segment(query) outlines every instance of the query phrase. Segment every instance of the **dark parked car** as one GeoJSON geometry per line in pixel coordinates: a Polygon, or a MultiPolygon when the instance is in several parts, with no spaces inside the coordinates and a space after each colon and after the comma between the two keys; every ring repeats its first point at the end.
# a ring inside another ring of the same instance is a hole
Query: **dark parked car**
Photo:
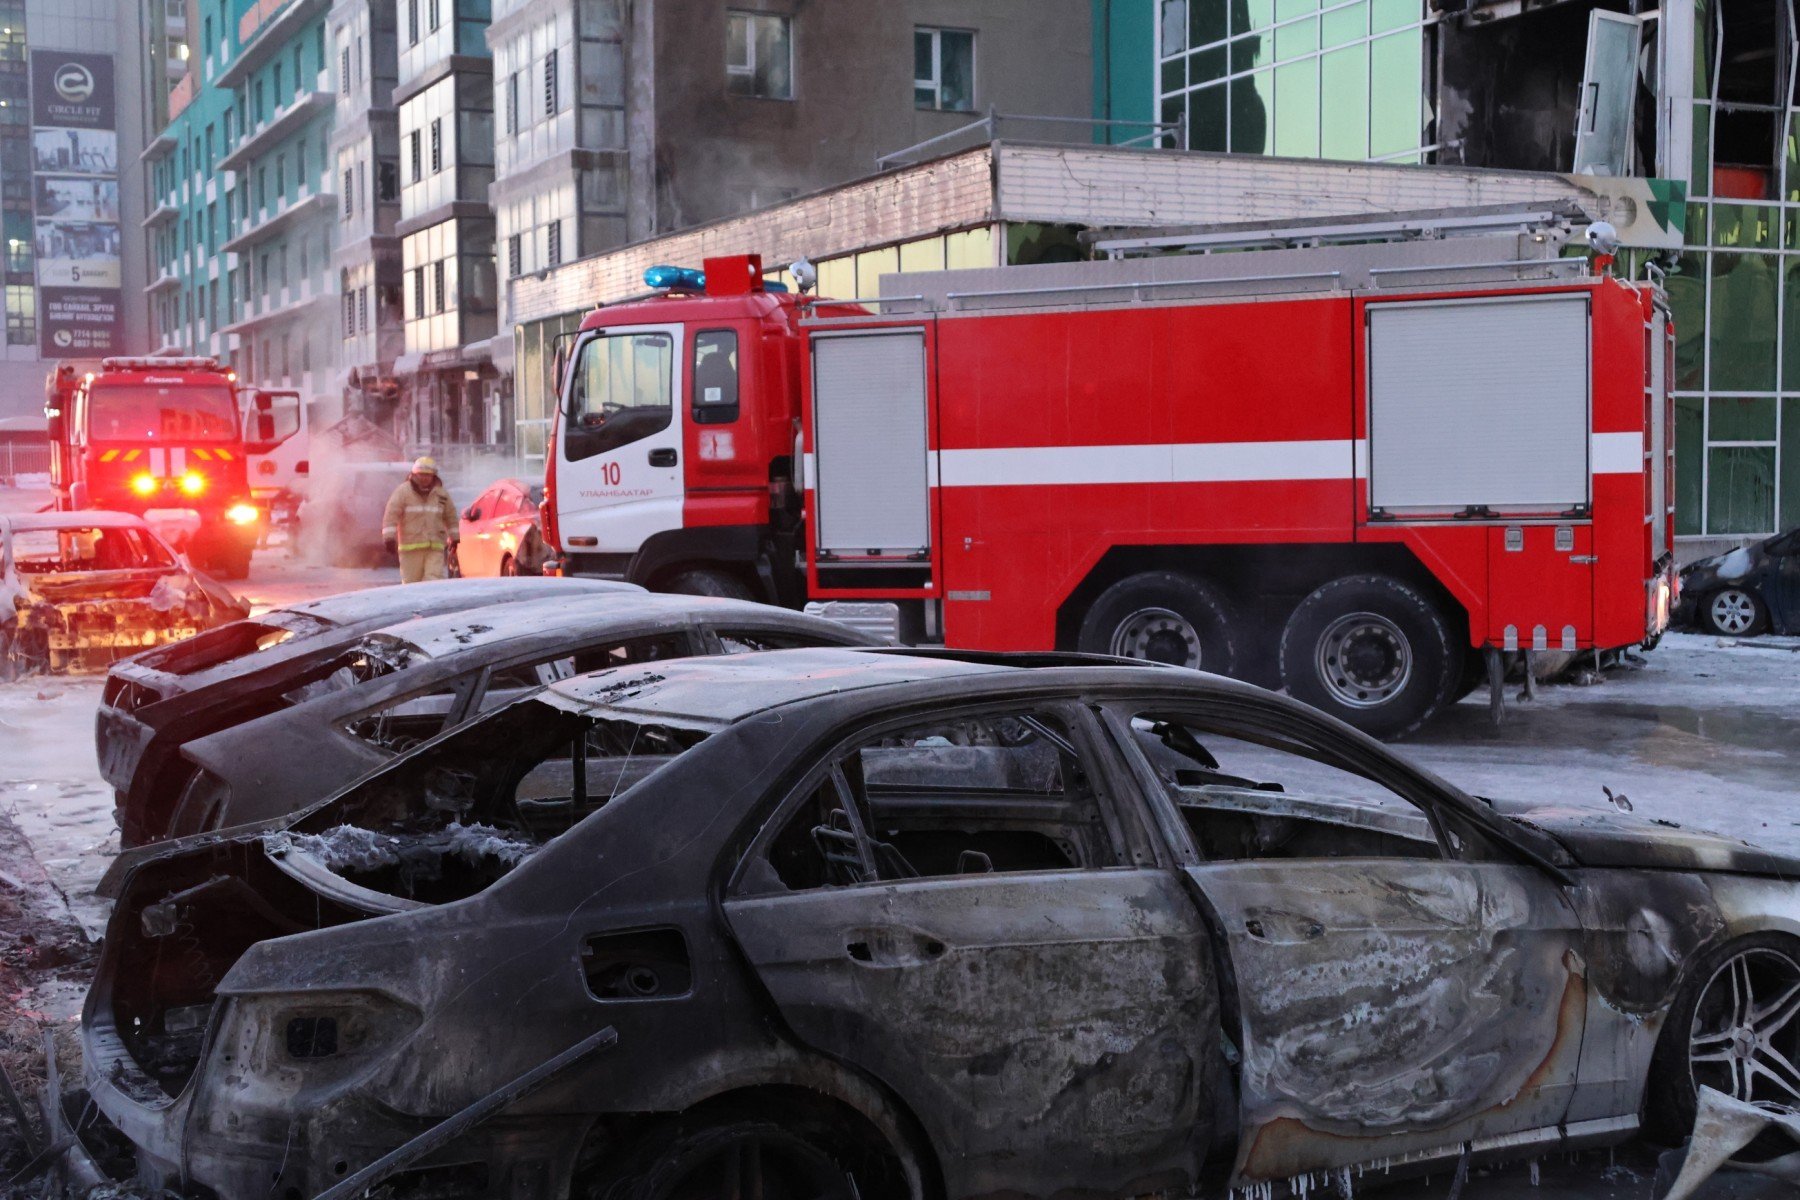
{"type": "Polygon", "coordinates": [[[517,602],[410,620],[373,634],[297,679],[278,710],[184,744],[181,753],[194,770],[162,836],[179,836],[286,815],[326,796],[407,749],[551,682],[610,666],[657,662],[690,656],[809,646],[865,646],[879,643],[834,621],[752,602],[683,596],[604,594],[517,602]]]}
{"type": "Polygon", "coordinates": [[[111,667],[96,718],[96,745],[101,776],[113,787],[125,847],[155,836],[165,825],[193,770],[178,754],[185,742],[284,707],[282,697],[303,675],[337,656],[368,633],[413,617],[446,613],[510,600],[607,592],[643,593],[635,585],[544,578],[446,581],[368,589],[273,610],[130,658],[111,667]]]}
{"type": "Polygon", "coordinates": [[[1757,544],[1694,562],[1681,571],[1682,597],[1679,615],[1708,632],[1729,636],[1746,636],[1766,632],[1800,634],[1800,527],[1757,544]]]}
{"type": "Polygon", "coordinates": [[[220,1196],[313,1196],[466,1107],[497,1105],[542,1067],[542,1088],[392,1175],[395,1193],[534,1198],[1106,1196],[1316,1186],[1375,1167],[1421,1170],[1472,1154],[1521,1156],[1691,1126],[1698,1085],[1791,1104],[1800,1085],[1800,862],[1719,838],[1590,809],[1495,809],[1338,722],[1262,689],[1184,670],[1077,657],[792,650],[626,666],[563,681],[422,745],[300,816],[145,851],[121,889],[84,1016],[86,1078],[96,1104],[135,1145],[144,1187],[184,1182],[220,1196]]]}

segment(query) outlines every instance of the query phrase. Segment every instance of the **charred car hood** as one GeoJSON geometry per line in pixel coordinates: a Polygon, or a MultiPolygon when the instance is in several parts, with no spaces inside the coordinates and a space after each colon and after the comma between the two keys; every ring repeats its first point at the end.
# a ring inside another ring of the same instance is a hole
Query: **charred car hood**
{"type": "Polygon", "coordinates": [[[1767,562],[1764,542],[1733,549],[1726,553],[1698,560],[1681,569],[1680,576],[1684,591],[1709,587],[1714,584],[1744,583],[1758,575],[1767,562]]]}
{"type": "Polygon", "coordinates": [[[1757,847],[1743,841],[1666,821],[1585,808],[1524,804],[1494,801],[1495,810],[1514,821],[1546,833],[1561,843],[1582,867],[1721,872],[1800,879],[1800,858],[1757,847]]]}

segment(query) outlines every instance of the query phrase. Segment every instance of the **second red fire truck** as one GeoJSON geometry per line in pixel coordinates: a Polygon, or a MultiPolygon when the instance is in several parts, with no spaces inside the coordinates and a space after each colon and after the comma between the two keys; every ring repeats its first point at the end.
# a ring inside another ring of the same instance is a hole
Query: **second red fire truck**
{"type": "Polygon", "coordinates": [[[298,428],[298,393],[241,390],[233,372],[212,358],[104,358],[93,371],[62,363],[47,379],[46,410],[52,452],[51,473],[56,509],[124,511],[144,516],[200,566],[232,580],[244,577],[267,514],[253,500],[247,469],[248,455],[270,453],[298,428]]]}
{"type": "Polygon", "coordinates": [[[1383,737],[1402,735],[1510,660],[1636,646],[1665,628],[1672,597],[1671,325],[1658,287],[1612,277],[1607,259],[1557,257],[1557,238],[1532,232],[888,276],[879,306],[769,291],[756,258],[710,259],[701,273],[661,270],[662,295],[594,310],[571,348],[547,473],[546,533],[562,573],[629,579],[655,588],[754,596],[791,605],[830,600],[893,601],[906,640],[985,650],[1077,649],[1136,656],[1260,679],[1383,737]]]}

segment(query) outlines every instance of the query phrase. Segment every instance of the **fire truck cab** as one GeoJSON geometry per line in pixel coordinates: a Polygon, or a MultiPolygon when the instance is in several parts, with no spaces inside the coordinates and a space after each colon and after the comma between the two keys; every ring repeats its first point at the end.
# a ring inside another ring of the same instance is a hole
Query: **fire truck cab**
{"type": "Polygon", "coordinates": [[[246,463],[249,455],[268,453],[292,435],[299,425],[299,393],[239,389],[235,373],[211,358],[106,358],[91,370],[61,363],[47,379],[45,410],[52,449],[51,473],[56,509],[125,511],[143,516],[200,566],[232,580],[244,577],[266,516],[252,498],[246,463]]]}
{"type": "Polygon", "coordinates": [[[1562,238],[1512,230],[1505,234],[887,276],[879,304],[851,304],[766,290],[756,258],[708,259],[704,272],[651,272],[661,295],[598,309],[585,320],[568,359],[547,480],[545,529],[562,573],[629,579],[659,589],[754,596],[783,603],[891,601],[905,640],[987,650],[1076,649],[1154,659],[1268,682],[1379,736],[1399,736],[1508,665],[1637,646],[1665,628],[1673,595],[1671,325],[1658,287],[1615,279],[1602,263],[1558,254],[1562,238]]]}

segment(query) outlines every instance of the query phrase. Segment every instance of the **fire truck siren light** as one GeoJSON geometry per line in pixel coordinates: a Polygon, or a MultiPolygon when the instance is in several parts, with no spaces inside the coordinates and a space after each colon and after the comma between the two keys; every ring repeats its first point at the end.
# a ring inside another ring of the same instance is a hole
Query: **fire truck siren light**
{"type": "Polygon", "coordinates": [[[703,291],[705,287],[705,276],[702,270],[668,265],[657,265],[646,269],[644,276],[645,285],[651,289],[671,291],[703,291]]]}
{"type": "Polygon", "coordinates": [[[803,294],[813,291],[817,284],[818,278],[817,267],[804,256],[790,265],[789,271],[799,290],[803,294]]]}

